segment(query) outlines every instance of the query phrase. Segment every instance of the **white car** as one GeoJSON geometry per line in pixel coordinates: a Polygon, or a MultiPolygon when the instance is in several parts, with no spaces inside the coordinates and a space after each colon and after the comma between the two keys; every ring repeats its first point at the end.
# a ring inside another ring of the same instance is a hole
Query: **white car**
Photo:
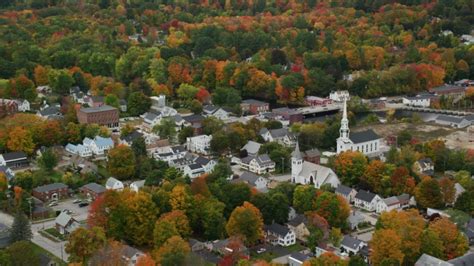
{"type": "Polygon", "coordinates": [[[82,202],[81,201],[81,199],[75,199],[73,202],[74,204],[82,202]]]}
{"type": "Polygon", "coordinates": [[[49,207],[57,206],[59,204],[56,202],[52,202],[48,204],[48,208],[49,207]]]}

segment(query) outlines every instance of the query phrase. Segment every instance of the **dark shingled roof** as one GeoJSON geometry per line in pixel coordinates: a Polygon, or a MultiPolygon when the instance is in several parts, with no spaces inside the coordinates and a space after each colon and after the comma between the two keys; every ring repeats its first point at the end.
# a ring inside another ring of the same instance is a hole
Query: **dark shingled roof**
{"type": "Polygon", "coordinates": [[[87,189],[92,191],[96,193],[101,193],[106,191],[106,188],[103,186],[96,183],[90,183],[85,185],[81,188],[87,188],[87,189]]]}
{"type": "Polygon", "coordinates": [[[302,223],[306,224],[307,223],[307,219],[305,215],[301,214],[297,214],[292,220],[288,221],[288,223],[287,224],[295,227],[301,224],[302,223]]]}
{"type": "Polygon", "coordinates": [[[136,131],[134,131],[127,135],[123,137],[121,137],[122,140],[127,142],[130,143],[143,136],[143,134],[135,130],[136,131]]]}
{"type": "Polygon", "coordinates": [[[7,161],[23,159],[27,158],[27,156],[24,152],[18,151],[19,152],[14,152],[6,153],[2,155],[5,161],[7,161]]]}
{"type": "Polygon", "coordinates": [[[370,192],[364,190],[360,190],[356,195],[355,198],[367,202],[371,202],[374,198],[377,195],[370,192]]]}
{"type": "Polygon", "coordinates": [[[335,191],[337,193],[344,195],[349,195],[350,193],[353,189],[347,186],[340,184],[339,184],[335,191]]]}
{"type": "Polygon", "coordinates": [[[356,144],[375,140],[378,139],[382,138],[371,129],[368,130],[359,132],[352,132],[349,137],[352,142],[356,144]]]}
{"type": "Polygon", "coordinates": [[[274,223],[270,225],[265,225],[265,230],[273,233],[283,237],[287,235],[290,231],[291,230],[287,227],[276,223],[274,223]]]}
{"type": "Polygon", "coordinates": [[[290,258],[292,258],[300,262],[304,262],[309,259],[309,256],[306,255],[299,252],[293,252],[295,253],[291,253],[290,258]]]}
{"type": "Polygon", "coordinates": [[[345,246],[352,249],[357,249],[357,248],[362,242],[361,240],[354,238],[348,235],[345,235],[341,243],[342,246],[345,246]]]}

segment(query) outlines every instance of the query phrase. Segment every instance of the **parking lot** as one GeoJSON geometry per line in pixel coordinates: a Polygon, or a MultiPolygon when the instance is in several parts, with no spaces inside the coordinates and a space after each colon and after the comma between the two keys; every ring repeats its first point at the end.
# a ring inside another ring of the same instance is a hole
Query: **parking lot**
{"type": "Polygon", "coordinates": [[[87,219],[89,208],[89,206],[83,207],[79,207],[79,203],[73,203],[73,201],[77,198],[71,198],[69,199],[63,200],[58,202],[58,205],[52,207],[53,210],[58,211],[68,210],[72,211],[72,216],[78,221],[83,221],[87,219]]]}

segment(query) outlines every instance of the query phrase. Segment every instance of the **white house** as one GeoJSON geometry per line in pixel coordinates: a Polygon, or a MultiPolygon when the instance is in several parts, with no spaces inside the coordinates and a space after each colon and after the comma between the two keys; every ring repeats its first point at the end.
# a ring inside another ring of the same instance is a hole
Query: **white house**
{"type": "Polygon", "coordinates": [[[343,116],[341,121],[340,136],[337,140],[337,152],[338,154],[342,152],[350,150],[353,151],[358,151],[368,156],[376,156],[380,155],[380,147],[382,138],[379,136],[371,129],[365,131],[349,134],[349,121],[347,117],[347,106],[346,101],[344,101],[343,116]]]}
{"type": "Polygon", "coordinates": [[[343,90],[341,91],[334,91],[330,92],[329,96],[329,100],[330,99],[334,101],[341,102],[345,100],[350,100],[350,95],[348,91],[347,90],[343,90]]]}
{"type": "Polygon", "coordinates": [[[342,196],[348,203],[352,203],[354,200],[355,196],[357,193],[358,192],[354,189],[350,187],[340,184],[336,187],[335,194],[342,196]]]}
{"type": "Polygon", "coordinates": [[[301,266],[303,265],[305,261],[309,260],[310,258],[309,256],[300,252],[293,252],[288,258],[288,265],[291,266],[301,266]]]}
{"type": "Polygon", "coordinates": [[[332,169],[327,167],[303,160],[301,153],[299,149],[299,145],[297,142],[295,149],[292,153],[291,164],[291,179],[293,183],[303,184],[305,185],[309,184],[313,184],[315,188],[319,188],[328,183],[331,187],[336,188],[340,183],[339,179],[332,169]]]}
{"type": "Polygon", "coordinates": [[[400,210],[410,205],[410,196],[407,194],[401,194],[403,195],[389,197],[377,202],[376,205],[376,211],[377,213],[381,213],[385,211],[398,210],[400,210]]]}
{"type": "Polygon", "coordinates": [[[254,156],[258,155],[258,152],[261,146],[261,144],[253,141],[249,140],[246,145],[245,144],[241,150],[246,150],[248,156],[254,156]]]}
{"type": "Polygon", "coordinates": [[[56,217],[55,222],[55,226],[58,232],[63,235],[66,235],[71,233],[76,229],[80,227],[80,224],[71,216],[64,211],[63,211],[56,217]]]}
{"type": "Polygon", "coordinates": [[[294,245],[296,242],[296,236],[294,232],[292,230],[285,226],[275,223],[274,223],[270,225],[265,225],[265,240],[273,245],[288,246],[294,245]]]}
{"type": "Polygon", "coordinates": [[[68,143],[65,148],[65,150],[73,154],[79,155],[81,157],[89,157],[93,155],[92,150],[88,147],[90,146],[85,146],[81,144],[76,145],[69,143],[68,143]]]}
{"type": "Polygon", "coordinates": [[[265,190],[267,187],[268,181],[267,179],[263,177],[247,171],[244,171],[240,176],[239,178],[238,178],[231,181],[236,183],[239,182],[245,183],[252,187],[256,188],[258,190],[265,190]]]}
{"type": "Polygon", "coordinates": [[[13,101],[15,101],[18,107],[18,111],[22,112],[26,112],[31,110],[30,108],[30,104],[28,100],[24,99],[17,99],[13,101]]]}
{"type": "Polygon", "coordinates": [[[210,150],[210,143],[212,139],[212,135],[198,135],[200,136],[188,137],[186,141],[186,146],[188,150],[192,152],[206,155],[209,154],[210,150]]]}
{"type": "Polygon", "coordinates": [[[227,120],[229,117],[231,112],[226,110],[225,108],[219,107],[212,105],[207,105],[203,107],[203,112],[204,116],[209,117],[211,116],[221,120],[227,120]]]}
{"type": "Polygon", "coordinates": [[[248,156],[240,160],[240,164],[241,168],[245,169],[251,172],[258,174],[262,174],[272,172],[275,170],[275,162],[273,162],[267,154],[262,154],[264,155],[252,156],[248,156]]]}
{"type": "Polygon", "coordinates": [[[388,212],[392,210],[396,210],[400,208],[400,203],[397,197],[395,196],[391,196],[393,197],[389,197],[377,202],[376,205],[376,211],[377,213],[381,213],[386,211],[388,212]]]}
{"type": "Polygon", "coordinates": [[[194,158],[193,162],[202,166],[205,172],[208,173],[212,172],[214,168],[217,163],[215,160],[211,160],[201,156],[197,156],[199,157],[194,158]]]}
{"type": "Polygon", "coordinates": [[[360,190],[356,195],[354,199],[355,199],[355,205],[356,207],[364,209],[368,211],[375,211],[377,206],[378,202],[383,200],[379,196],[370,192],[364,190],[360,190]]]}
{"type": "Polygon", "coordinates": [[[30,111],[30,104],[28,100],[24,99],[0,99],[0,103],[5,106],[10,106],[14,107],[17,111],[21,112],[25,112],[30,111]]]}
{"type": "Polygon", "coordinates": [[[180,145],[176,146],[170,146],[157,150],[154,154],[153,152],[153,156],[156,160],[160,160],[169,163],[174,160],[178,160],[184,158],[186,154],[186,150],[184,146],[180,145]]]}
{"type": "Polygon", "coordinates": [[[100,137],[101,136],[97,136],[93,139],[91,139],[86,137],[83,141],[83,145],[88,147],[95,155],[102,155],[107,151],[113,148],[114,147],[114,143],[112,139],[110,137],[106,138],[100,137]]]}
{"type": "Polygon", "coordinates": [[[113,177],[110,177],[106,182],[106,189],[111,190],[116,190],[120,191],[123,190],[124,186],[122,182],[113,177]]]}
{"type": "Polygon", "coordinates": [[[140,181],[135,181],[130,184],[130,189],[135,192],[138,192],[143,186],[144,188],[145,182],[145,180],[138,180],[140,181]]]}
{"type": "Polygon", "coordinates": [[[455,203],[457,199],[463,192],[464,194],[465,190],[460,183],[455,183],[455,194],[454,201],[455,203]]]}
{"type": "Polygon", "coordinates": [[[265,141],[266,142],[277,142],[284,146],[291,147],[295,145],[296,143],[296,135],[291,132],[290,132],[288,128],[273,129],[269,130],[266,128],[264,128],[260,130],[260,135],[265,141]]]}
{"type": "Polygon", "coordinates": [[[191,164],[184,166],[184,170],[183,171],[185,176],[189,176],[189,178],[193,179],[198,177],[205,173],[205,170],[203,166],[199,164],[195,163],[194,163],[192,164],[191,164]]]}
{"type": "Polygon", "coordinates": [[[349,235],[345,235],[341,242],[341,250],[348,254],[349,255],[354,255],[358,253],[364,246],[368,246],[366,245],[368,244],[363,241],[355,238],[349,235]]]}
{"type": "Polygon", "coordinates": [[[160,111],[152,110],[148,112],[147,112],[140,116],[142,117],[144,122],[144,126],[149,129],[152,129],[154,126],[159,124],[161,120],[162,116],[161,112],[160,111]]]}
{"type": "Polygon", "coordinates": [[[402,100],[403,104],[409,106],[418,107],[429,108],[431,105],[432,100],[436,98],[436,97],[437,96],[425,94],[427,95],[418,95],[414,97],[404,97],[402,100]]]}
{"type": "Polygon", "coordinates": [[[429,158],[424,158],[415,162],[413,167],[416,173],[421,174],[432,176],[434,173],[434,165],[433,161],[429,158]]]}

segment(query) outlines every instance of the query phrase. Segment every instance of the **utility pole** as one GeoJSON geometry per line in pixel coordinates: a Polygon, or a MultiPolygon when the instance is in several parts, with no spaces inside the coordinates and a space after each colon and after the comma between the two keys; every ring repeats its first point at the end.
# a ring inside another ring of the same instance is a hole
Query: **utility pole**
{"type": "Polygon", "coordinates": [[[30,211],[30,219],[32,222],[32,198],[27,199],[29,200],[29,206],[30,208],[29,207],[30,211]]]}

